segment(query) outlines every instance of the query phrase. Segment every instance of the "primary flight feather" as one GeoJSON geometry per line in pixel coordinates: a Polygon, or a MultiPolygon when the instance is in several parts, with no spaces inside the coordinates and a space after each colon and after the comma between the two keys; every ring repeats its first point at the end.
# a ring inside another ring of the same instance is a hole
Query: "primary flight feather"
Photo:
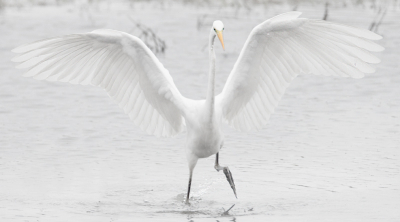
{"type": "Polygon", "coordinates": [[[299,18],[301,12],[289,12],[274,17],[256,26],[250,34],[235,64],[221,93],[215,97],[215,64],[214,41],[217,36],[224,48],[223,35],[224,25],[220,20],[214,22],[209,34],[209,56],[210,66],[208,90],[205,100],[192,100],[181,95],[169,73],[145,44],[138,38],[123,32],[111,30],[98,30],[88,33],[71,35],[43,40],[15,48],[12,52],[19,53],[12,61],[21,63],[17,67],[29,70],[23,75],[41,80],[69,82],[74,84],[91,85],[102,87],[130,117],[134,123],[147,133],[158,136],[173,136],[187,128],[187,157],[190,174],[186,202],[188,204],[193,171],[198,159],[216,154],[215,169],[223,171],[236,197],[236,188],[229,168],[220,166],[218,160],[219,151],[223,145],[222,120],[226,120],[233,128],[243,131],[263,128],[291,81],[299,74],[309,74],[361,78],[366,73],[372,73],[376,70],[369,64],[380,63],[379,59],[371,53],[384,50],[381,46],[371,40],[381,40],[381,36],[367,30],[319,20],[299,18]]]}

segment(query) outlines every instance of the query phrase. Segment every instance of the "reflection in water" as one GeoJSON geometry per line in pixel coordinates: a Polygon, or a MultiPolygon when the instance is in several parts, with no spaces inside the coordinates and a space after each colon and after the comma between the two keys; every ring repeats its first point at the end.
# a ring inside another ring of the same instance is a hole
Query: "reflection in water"
{"type": "Polygon", "coordinates": [[[236,205],[234,204],[227,210],[225,211],[220,215],[224,216],[229,215],[229,211],[236,205]]]}

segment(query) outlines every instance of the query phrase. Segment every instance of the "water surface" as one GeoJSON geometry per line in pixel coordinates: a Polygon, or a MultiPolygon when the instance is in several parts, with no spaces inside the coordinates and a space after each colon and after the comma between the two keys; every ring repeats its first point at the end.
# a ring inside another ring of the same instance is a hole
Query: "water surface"
{"type": "MultiPolygon", "coordinates": [[[[378,55],[383,61],[378,67],[377,72],[359,80],[316,76],[301,76],[294,80],[267,125],[260,132],[240,133],[226,126],[225,146],[221,152],[220,163],[229,166],[234,176],[238,195],[236,200],[223,174],[214,171],[214,157],[200,160],[194,172],[191,206],[182,203],[187,189],[188,171],[185,155],[185,132],[174,138],[156,138],[141,132],[101,89],[61,83],[49,83],[21,77],[22,71],[13,69],[11,49],[18,45],[49,37],[89,31],[100,28],[111,28],[139,35],[127,15],[153,29],[167,44],[166,54],[157,56],[171,74],[178,88],[184,96],[195,99],[205,98],[207,85],[208,57],[206,48],[209,28],[215,18],[225,23],[225,53],[217,47],[217,92],[221,90],[248,34],[255,25],[276,14],[290,10],[286,7],[273,7],[251,12],[175,5],[165,6],[141,4],[131,8],[123,5],[109,4],[87,9],[83,6],[45,7],[6,9],[1,15],[0,24],[0,218],[4,221],[136,221],[248,221],[252,220],[299,221],[394,221],[399,219],[400,195],[399,149],[400,139],[399,71],[400,33],[399,14],[391,11],[378,31],[385,37],[380,43],[387,49],[378,55]],[[234,204],[228,215],[220,215],[234,204]]],[[[367,28],[375,12],[364,9],[338,8],[331,11],[329,20],[367,28]]],[[[322,18],[322,8],[300,7],[304,17],[322,18]]]]}

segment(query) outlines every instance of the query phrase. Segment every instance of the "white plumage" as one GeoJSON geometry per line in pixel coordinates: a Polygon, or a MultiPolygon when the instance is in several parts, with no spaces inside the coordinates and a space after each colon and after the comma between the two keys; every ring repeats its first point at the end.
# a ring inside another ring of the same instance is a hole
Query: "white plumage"
{"type": "Polygon", "coordinates": [[[380,63],[379,59],[368,51],[380,51],[384,48],[369,40],[377,40],[382,37],[369,31],[323,21],[298,18],[301,12],[289,12],[275,17],[262,23],[253,29],[233,69],[221,94],[217,95],[217,107],[221,108],[224,116],[231,126],[241,131],[247,131],[253,129],[259,129],[266,124],[290,82],[300,73],[333,76],[339,76],[357,78],[363,77],[365,73],[372,73],[376,70],[368,63],[380,63]]]}
{"type": "Polygon", "coordinates": [[[206,100],[193,100],[183,97],[176,87],[169,73],[144,43],[138,38],[123,32],[111,30],[96,30],[90,33],[69,35],[40,41],[18,47],[12,51],[20,54],[12,60],[19,63],[18,68],[29,69],[24,75],[41,80],[69,82],[74,84],[91,85],[102,87],[143,131],[158,136],[172,136],[180,132],[186,126],[188,131],[187,142],[187,158],[189,163],[190,175],[187,202],[189,197],[192,173],[198,159],[217,154],[216,169],[223,170],[236,195],[232,175],[227,167],[220,167],[218,163],[218,153],[223,144],[223,136],[221,128],[223,118],[233,127],[241,131],[263,128],[291,81],[299,74],[309,74],[361,78],[366,73],[372,73],[376,70],[369,64],[380,63],[379,59],[369,52],[383,51],[383,47],[371,41],[382,37],[370,31],[324,21],[299,18],[301,12],[289,12],[274,17],[256,26],[250,34],[231,72],[223,90],[217,97],[214,92],[215,66],[214,40],[217,35],[223,45],[222,33],[224,29],[222,21],[215,21],[210,31],[210,65],[209,86],[206,100]]]}
{"type": "Polygon", "coordinates": [[[148,133],[158,136],[171,136],[180,132],[183,128],[183,119],[180,113],[182,106],[182,97],[168,72],[143,42],[138,38],[122,32],[110,30],[97,30],[90,33],[65,36],[41,41],[16,48],[12,52],[24,53],[12,59],[16,62],[22,62],[17,68],[29,68],[28,72],[23,75],[41,80],[69,82],[76,84],[100,86],[108,93],[140,128],[148,133]]]}

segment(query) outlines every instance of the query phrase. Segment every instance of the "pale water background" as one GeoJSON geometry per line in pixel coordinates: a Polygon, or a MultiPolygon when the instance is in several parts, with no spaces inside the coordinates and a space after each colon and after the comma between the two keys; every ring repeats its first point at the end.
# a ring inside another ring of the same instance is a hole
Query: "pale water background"
{"type": "MultiPolygon", "coordinates": [[[[166,54],[156,55],[170,72],[178,88],[185,97],[203,99],[206,93],[208,62],[207,39],[212,20],[221,19],[225,25],[225,52],[217,47],[217,92],[221,90],[232,67],[249,33],[254,26],[275,15],[293,9],[291,5],[269,5],[261,8],[239,9],[232,7],[212,7],[171,3],[166,4],[154,3],[127,4],[108,1],[100,4],[83,3],[43,6],[6,7],[0,14],[0,221],[229,221],[400,221],[400,9],[390,8],[378,32],[385,38],[378,42],[387,49],[378,55],[382,60],[375,73],[358,80],[318,76],[301,76],[294,80],[267,125],[260,132],[240,133],[225,126],[225,146],[221,152],[220,163],[231,167],[239,199],[235,198],[223,174],[214,171],[214,157],[200,160],[194,172],[191,206],[182,204],[187,188],[188,170],[185,155],[185,132],[174,138],[157,138],[141,132],[101,89],[61,83],[49,83],[21,77],[22,71],[13,69],[11,48],[44,38],[90,31],[100,28],[109,28],[128,32],[136,35],[140,34],[128,17],[154,30],[167,44],[166,54]],[[225,216],[220,215],[234,203],[234,208],[225,216]]],[[[330,7],[328,20],[368,29],[377,12],[368,7],[330,7]]],[[[303,17],[322,19],[324,9],[322,5],[300,5],[296,9],[303,12],[303,17]]]]}

